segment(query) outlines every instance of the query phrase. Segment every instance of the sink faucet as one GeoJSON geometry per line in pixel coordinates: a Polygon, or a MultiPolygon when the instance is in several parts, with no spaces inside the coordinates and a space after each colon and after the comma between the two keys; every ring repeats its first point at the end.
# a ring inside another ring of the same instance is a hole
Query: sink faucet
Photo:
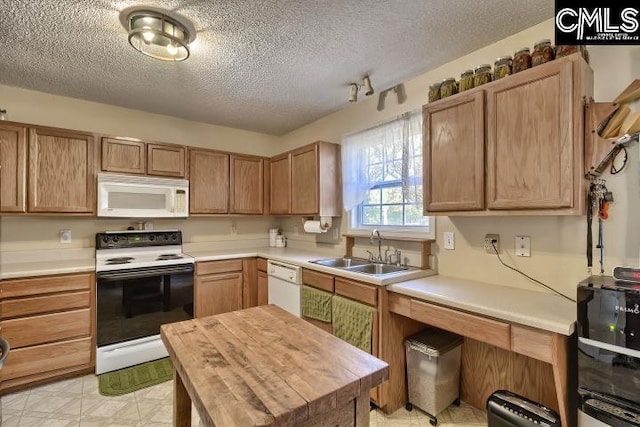
{"type": "Polygon", "coordinates": [[[381,252],[381,248],[382,238],[379,231],[377,229],[373,229],[370,238],[370,243],[372,244],[374,243],[374,239],[377,239],[378,243],[378,252],[377,259],[374,259],[375,262],[384,263],[381,252]]]}

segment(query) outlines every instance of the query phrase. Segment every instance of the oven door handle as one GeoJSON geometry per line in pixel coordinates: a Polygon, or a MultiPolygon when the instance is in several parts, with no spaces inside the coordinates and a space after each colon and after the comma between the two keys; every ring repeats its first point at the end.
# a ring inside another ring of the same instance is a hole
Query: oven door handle
{"type": "Polygon", "coordinates": [[[105,280],[120,280],[151,277],[184,273],[192,273],[194,270],[194,264],[183,264],[181,265],[161,266],[122,270],[110,271],[106,271],[97,273],[97,278],[105,280]]]}

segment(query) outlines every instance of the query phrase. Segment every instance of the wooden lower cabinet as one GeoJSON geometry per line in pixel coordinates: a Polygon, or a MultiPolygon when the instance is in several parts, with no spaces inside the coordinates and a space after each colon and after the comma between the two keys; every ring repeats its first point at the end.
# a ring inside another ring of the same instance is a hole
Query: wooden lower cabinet
{"type": "Polygon", "coordinates": [[[0,373],[0,394],[10,391],[66,376],[93,371],[95,361],[95,276],[92,272],[79,274],[48,276],[0,281],[0,328],[2,336],[9,341],[11,348],[4,366],[0,373]]]}
{"type": "Polygon", "coordinates": [[[256,258],[257,280],[257,305],[264,305],[268,304],[268,289],[267,260],[264,258],[256,258]]]}
{"type": "MultiPolygon", "coordinates": [[[[378,303],[379,299],[379,294],[383,288],[378,286],[363,283],[337,277],[307,269],[303,269],[303,284],[315,288],[342,296],[374,308],[373,316],[372,337],[372,355],[381,358],[380,351],[381,334],[382,332],[380,307],[378,303]]],[[[385,405],[385,398],[381,391],[380,386],[371,389],[371,399],[376,405],[381,407],[385,405]]],[[[308,322],[328,332],[333,333],[332,324],[303,317],[308,322]]]]}
{"type": "Polygon", "coordinates": [[[257,270],[258,261],[254,258],[200,262],[196,263],[194,293],[195,317],[204,317],[247,308],[260,304],[260,276],[257,270]]]}

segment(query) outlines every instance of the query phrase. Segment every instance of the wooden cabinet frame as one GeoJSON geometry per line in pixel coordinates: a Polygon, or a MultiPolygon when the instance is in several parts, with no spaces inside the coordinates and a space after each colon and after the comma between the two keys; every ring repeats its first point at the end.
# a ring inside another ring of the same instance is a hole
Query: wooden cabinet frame
{"type": "Polygon", "coordinates": [[[119,138],[103,137],[101,142],[102,146],[101,167],[101,171],[144,175],[146,172],[146,151],[145,142],[138,140],[126,138],[119,138]]]}
{"type": "Polygon", "coordinates": [[[0,212],[4,212],[21,213],[26,212],[26,194],[27,144],[27,128],[22,126],[2,123],[0,126],[0,181],[2,185],[0,188],[0,212]]]}

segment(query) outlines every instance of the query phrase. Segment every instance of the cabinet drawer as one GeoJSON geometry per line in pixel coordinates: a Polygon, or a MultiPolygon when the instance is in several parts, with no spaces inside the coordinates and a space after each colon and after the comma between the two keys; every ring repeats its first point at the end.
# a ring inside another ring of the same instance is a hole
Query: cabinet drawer
{"type": "Polygon", "coordinates": [[[267,260],[263,258],[258,258],[257,261],[257,270],[267,272],[267,260]]]}
{"type": "Polygon", "coordinates": [[[377,306],[377,287],[339,278],[335,278],[335,293],[372,306],[377,306]]]}
{"type": "Polygon", "coordinates": [[[24,279],[8,280],[0,282],[0,287],[3,298],[8,298],[58,292],[78,290],[90,290],[94,281],[93,274],[80,274],[78,275],[50,276],[24,279]]]}
{"type": "Polygon", "coordinates": [[[231,272],[242,271],[242,259],[235,259],[233,260],[226,260],[216,261],[200,262],[196,263],[196,275],[202,275],[222,273],[231,272]]]}
{"type": "Polygon", "coordinates": [[[11,349],[4,366],[0,374],[0,380],[3,381],[28,375],[33,375],[50,371],[88,364],[91,362],[91,354],[93,350],[90,337],[81,339],[18,349],[11,349]]]}
{"type": "Polygon", "coordinates": [[[411,298],[406,296],[391,292],[388,292],[388,303],[389,311],[402,315],[406,317],[411,317],[411,298]]]}
{"type": "Polygon", "coordinates": [[[552,363],[552,350],[553,333],[546,331],[518,325],[511,325],[511,350],[513,351],[545,362],[552,363]]]}
{"type": "Polygon", "coordinates": [[[333,276],[321,273],[316,272],[311,270],[303,269],[303,284],[310,286],[332,293],[334,292],[334,280],[333,276]]]}
{"type": "Polygon", "coordinates": [[[509,350],[510,348],[510,325],[505,323],[459,311],[419,301],[411,300],[411,318],[426,324],[431,325],[446,330],[480,341],[509,350]]]}
{"type": "Polygon", "coordinates": [[[2,327],[3,336],[8,340],[12,348],[17,348],[68,339],[81,337],[90,335],[91,329],[90,309],[82,309],[73,311],[8,320],[0,322],[0,327],[2,327]]]}
{"type": "Polygon", "coordinates": [[[90,305],[90,291],[79,292],[41,296],[35,297],[6,300],[0,302],[0,318],[5,319],[15,317],[55,312],[83,308],[88,308],[90,305]]]}

